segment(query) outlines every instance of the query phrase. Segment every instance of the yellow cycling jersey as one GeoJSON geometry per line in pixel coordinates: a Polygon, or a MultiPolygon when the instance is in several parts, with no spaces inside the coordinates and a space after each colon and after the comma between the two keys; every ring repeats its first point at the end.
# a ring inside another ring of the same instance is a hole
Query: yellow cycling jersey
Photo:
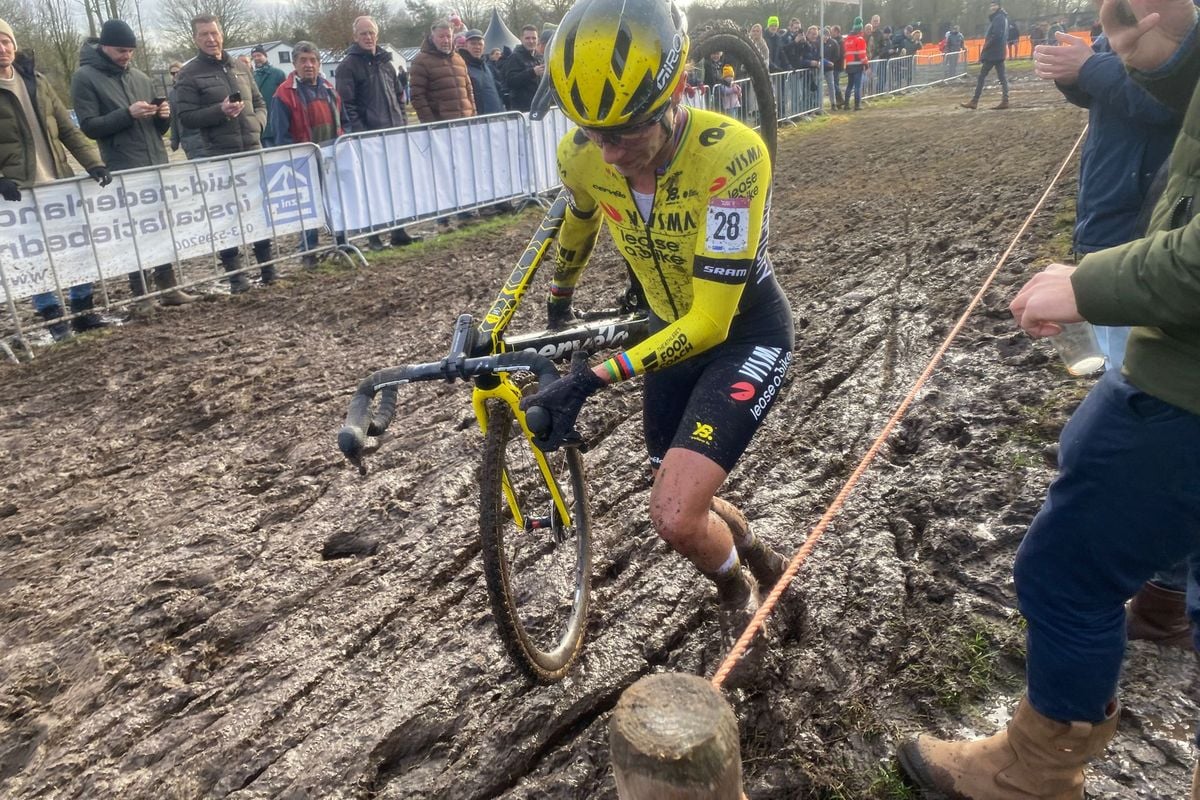
{"type": "Polygon", "coordinates": [[[559,174],[571,198],[560,232],[552,294],[569,296],[590,256],[603,220],[617,247],[640,280],[653,312],[668,325],[615,359],[621,379],[678,362],[724,341],[736,314],[751,313],[757,301],[778,296],[767,252],[771,165],[766,146],[756,132],[736,120],[714,112],[689,108],[677,117],[677,146],[671,161],[659,170],[650,215],[643,219],[627,179],[603,161],[602,151],[577,129],[566,134],[558,145],[559,174]]]}

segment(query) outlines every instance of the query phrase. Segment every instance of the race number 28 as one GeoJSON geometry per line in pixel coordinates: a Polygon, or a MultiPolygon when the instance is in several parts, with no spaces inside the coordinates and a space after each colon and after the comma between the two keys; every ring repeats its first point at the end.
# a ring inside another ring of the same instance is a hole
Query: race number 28
{"type": "Polygon", "coordinates": [[[710,253],[739,253],[745,251],[747,244],[750,199],[746,198],[714,198],[709,201],[707,213],[706,248],[710,253]]]}

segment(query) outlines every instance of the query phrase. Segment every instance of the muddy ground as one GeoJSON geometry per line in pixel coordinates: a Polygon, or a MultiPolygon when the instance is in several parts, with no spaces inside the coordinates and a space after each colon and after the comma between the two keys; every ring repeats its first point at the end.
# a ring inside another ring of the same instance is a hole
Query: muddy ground
{"type": "MultiPolygon", "coordinates": [[[[606,392],[585,410],[595,527],[595,597],[585,652],[569,678],[551,687],[531,687],[510,664],[495,634],[481,570],[475,517],[481,444],[463,386],[427,385],[403,393],[399,421],[361,479],[333,446],[353,386],[373,368],[442,355],[456,314],[482,311],[536,223],[529,213],[481,234],[376,257],[368,269],[293,273],[275,288],[158,313],[153,319],[44,350],[32,364],[0,367],[0,797],[615,798],[607,751],[607,719],[621,691],[642,675],[667,669],[710,675],[720,658],[712,588],[655,538],[644,513],[648,492],[636,384],[606,392]],[[375,554],[327,561],[321,554],[330,538],[349,534],[377,544],[375,554]]],[[[1053,474],[1055,434],[1090,382],[1068,377],[1046,345],[1018,334],[1005,309],[1009,297],[1044,256],[1073,204],[1073,168],[896,433],[789,589],[792,614],[773,634],[773,651],[755,685],[736,694],[749,798],[903,798],[892,759],[898,737],[929,729],[951,735],[990,733],[1021,691],[1022,641],[1010,575],[1013,553],[1053,474]]],[[[784,395],[723,493],[745,507],[760,534],[781,548],[796,549],[1005,248],[1086,120],[1042,83],[1017,83],[1010,112],[958,110],[966,88],[934,89],[782,133],[772,225],[772,256],[798,317],[797,359],[784,395]]],[[[1190,772],[1195,668],[1191,655],[1134,644],[1127,662],[1120,734],[1088,779],[1093,797],[1183,798],[1190,772]]],[[[599,297],[620,283],[610,261],[586,279],[599,297]]],[[[541,303],[533,302],[516,327],[537,327],[541,303]]]]}

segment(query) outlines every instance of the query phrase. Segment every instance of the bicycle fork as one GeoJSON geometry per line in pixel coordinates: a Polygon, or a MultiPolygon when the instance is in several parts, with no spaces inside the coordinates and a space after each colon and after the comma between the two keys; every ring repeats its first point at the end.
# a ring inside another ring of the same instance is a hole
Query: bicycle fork
{"type": "Polygon", "coordinates": [[[525,516],[522,512],[506,467],[502,481],[504,493],[515,524],[520,529],[526,532],[550,529],[559,544],[567,539],[567,532],[574,523],[570,510],[555,476],[546,460],[546,456],[534,443],[532,434],[527,425],[525,413],[518,407],[522,396],[520,389],[504,372],[495,376],[497,383],[492,387],[481,386],[478,380],[472,394],[473,409],[482,433],[486,436],[488,428],[486,400],[497,399],[507,404],[512,410],[514,418],[520,425],[528,446],[533,455],[541,476],[553,499],[553,507],[550,515],[542,517],[525,516]]]}

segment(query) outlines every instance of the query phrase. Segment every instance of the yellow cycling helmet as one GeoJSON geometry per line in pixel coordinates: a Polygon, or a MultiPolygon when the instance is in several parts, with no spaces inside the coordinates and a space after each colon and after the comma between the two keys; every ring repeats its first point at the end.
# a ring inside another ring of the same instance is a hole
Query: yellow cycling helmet
{"type": "Polygon", "coordinates": [[[560,106],[569,118],[582,127],[618,129],[639,125],[661,114],[684,74],[689,45],[686,16],[673,0],[581,0],[568,11],[554,35],[547,58],[547,73],[560,106]]]}

